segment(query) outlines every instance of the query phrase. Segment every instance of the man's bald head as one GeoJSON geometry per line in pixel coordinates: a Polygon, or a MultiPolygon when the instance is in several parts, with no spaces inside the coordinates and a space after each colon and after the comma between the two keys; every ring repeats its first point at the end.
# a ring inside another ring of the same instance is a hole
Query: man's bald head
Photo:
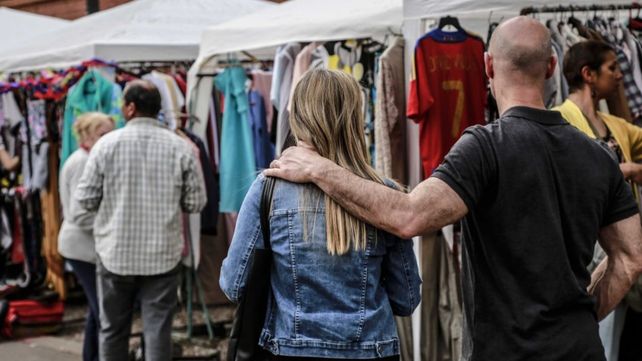
{"type": "Polygon", "coordinates": [[[534,80],[544,79],[552,56],[552,44],[550,34],[547,28],[538,21],[527,16],[520,16],[508,20],[500,25],[494,32],[491,38],[488,50],[493,59],[495,73],[508,75],[512,73],[516,75],[522,75],[534,80]]]}
{"type": "Polygon", "coordinates": [[[161,108],[161,96],[159,91],[154,84],[146,80],[135,80],[130,82],[129,82],[125,88],[123,96],[125,106],[135,105],[134,114],[130,116],[142,116],[156,118],[161,108]]]}

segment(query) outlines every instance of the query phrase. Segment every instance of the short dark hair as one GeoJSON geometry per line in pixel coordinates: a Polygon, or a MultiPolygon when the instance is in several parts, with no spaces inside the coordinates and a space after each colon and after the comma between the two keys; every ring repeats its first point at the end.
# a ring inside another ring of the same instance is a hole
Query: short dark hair
{"type": "Polygon", "coordinates": [[[129,104],[134,103],[136,107],[136,111],[139,115],[153,117],[157,116],[161,109],[161,96],[159,91],[155,85],[148,81],[140,81],[136,80],[129,83],[126,87],[123,95],[124,103],[129,104]]]}
{"type": "Polygon", "coordinates": [[[588,40],[576,44],[571,47],[565,55],[564,61],[563,72],[569,86],[569,91],[572,92],[580,89],[584,84],[584,80],[581,73],[583,67],[586,66],[591,70],[599,72],[601,67],[605,61],[606,57],[609,52],[615,52],[614,48],[605,42],[593,40],[588,40]]]}

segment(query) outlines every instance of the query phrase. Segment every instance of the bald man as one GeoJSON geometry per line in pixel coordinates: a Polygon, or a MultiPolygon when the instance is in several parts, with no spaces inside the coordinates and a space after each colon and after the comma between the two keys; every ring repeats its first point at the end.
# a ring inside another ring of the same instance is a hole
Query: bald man
{"type": "Polygon", "coordinates": [[[556,63],[548,30],[537,21],[527,17],[516,17],[505,22],[494,32],[485,61],[485,69],[502,117],[496,123],[468,128],[432,175],[407,194],[362,179],[322,157],[304,144],[286,150],[265,174],[296,182],[313,182],[353,214],[377,227],[406,238],[437,230],[463,218],[463,267],[462,278],[464,313],[462,360],[605,360],[597,324],[621,299],[642,270],[642,235],[636,203],[617,166],[603,148],[566,123],[557,112],[546,111],[543,98],[545,81],[553,74],[556,63]],[[591,277],[586,267],[591,260],[596,238],[608,254],[608,258],[591,277]]]}

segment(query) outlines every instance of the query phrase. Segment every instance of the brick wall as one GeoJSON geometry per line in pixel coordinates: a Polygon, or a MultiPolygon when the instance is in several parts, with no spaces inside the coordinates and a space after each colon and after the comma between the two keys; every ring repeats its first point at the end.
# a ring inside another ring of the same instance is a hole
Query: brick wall
{"type": "MultiPolygon", "coordinates": [[[[25,11],[72,20],[83,16],[87,14],[86,9],[86,0],[0,0],[0,6],[10,7],[19,10],[25,11]]],[[[101,10],[107,9],[131,1],[129,0],[99,0],[101,10]]]]}
{"type": "MultiPolygon", "coordinates": [[[[0,0],[0,6],[8,7],[20,10],[25,11],[72,20],[83,16],[87,14],[86,9],[86,0],[0,0]]],[[[129,0],[99,0],[100,10],[104,10],[131,1],[129,0]]],[[[288,0],[268,0],[279,4],[288,0]]]]}
{"type": "Polygon", "coordinates": [[[99,0],[100,10],[104,10],[113,7],[117,6],[130,1],[131,0],[99,0]]]}

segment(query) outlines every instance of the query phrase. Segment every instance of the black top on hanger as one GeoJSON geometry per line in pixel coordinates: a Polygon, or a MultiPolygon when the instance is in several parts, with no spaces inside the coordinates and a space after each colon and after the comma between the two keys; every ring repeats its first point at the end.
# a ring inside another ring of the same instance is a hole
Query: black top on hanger
{"type": "Polygon", "coordinates": [[[576,28],[581,27],[583,24],[583,22],[577,18],[573,16],[571,16],[568,20],[568,24],[569,24],[576,28]]]}
{"type": "Polygon", "coordinates": [[[450,16],[446,16],[440,18],[438,26],[439,29],[443,30],[443,28],[449,25],[454,27],[459,31],[464,31],[459,22],[458,18],[450,16]]]}

